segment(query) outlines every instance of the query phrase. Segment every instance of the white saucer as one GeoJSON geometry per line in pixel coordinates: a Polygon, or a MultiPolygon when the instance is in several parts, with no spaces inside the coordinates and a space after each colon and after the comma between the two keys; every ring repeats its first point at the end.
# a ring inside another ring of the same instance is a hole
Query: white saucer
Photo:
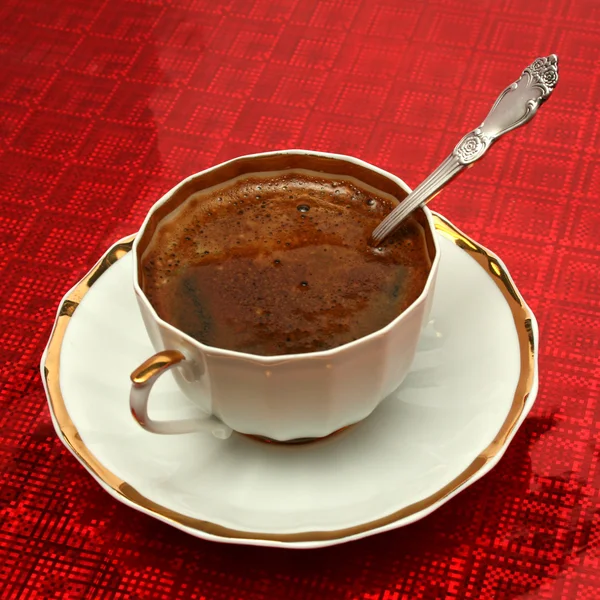
{"type": "MultiPolygon", "coordinates": [[[[498,461],[533,404],[537,390],[537,324],[501,261],[436,215],[442,255],[431,320],[423,333],[414,367],[402,386],[362,423],[320,442],[292,446],[267,444],[236,434],[226,441],[204,433],[162,437],[142,430],[129,413],[129,373],[152,353],[131,286],[131,237],[114,245],[88,275],[61,302],[55,327],[42,359],[42,372],[56,433],[105,490],[121,502],[198,537],[225,542],[301,548],[332,545],[402,526],[423,518],[490,470],[498,461]]],[[[160,418],[173,418],[196,413],[170,377],[164,376],[153,391],[151,407],[160,418]]]]}

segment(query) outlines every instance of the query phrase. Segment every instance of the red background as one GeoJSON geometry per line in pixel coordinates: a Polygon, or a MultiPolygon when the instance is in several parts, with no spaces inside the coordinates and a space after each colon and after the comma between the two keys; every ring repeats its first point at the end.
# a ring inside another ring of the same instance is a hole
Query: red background
{"type": "Polygon", "coordinates": [[[586,0],[379,0],[188,0],[3,0],[0,7],[0,580],[3,598],[74,598],[337,599],[386,600],[444,598],[600,598],[599,314],[600,194],[600,1],[586,0]],[[182,177],[242,153],[297,147],[352,154],[396,173],[413,186],[444,158],[464,133],[481,122],[498,93],[537,55],[559,54],[561,82],[534,122],[501,141],[486,159],[440,195],[431,205],[503,258],[541,323],[541,389],[535,406],[498,468],[431,516],[404,529],[330,549],[298,552],[230,546],[197,540],[117,503],[101,490],[55,437],[37,367],[61,297],[115,239],[135,231],[151,204],[182,177]]]}

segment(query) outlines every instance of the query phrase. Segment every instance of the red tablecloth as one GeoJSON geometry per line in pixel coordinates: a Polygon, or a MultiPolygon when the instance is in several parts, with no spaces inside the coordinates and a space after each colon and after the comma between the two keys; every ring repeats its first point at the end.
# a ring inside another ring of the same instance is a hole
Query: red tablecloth
{"type": "Polygon", "coordinates": [[[0,5],[0,596],[4,598],[80,598],[333,599],[391,600],[428,598],[600,598],[600,367],[599,363],[600,169],[600,3],[596,0],[409,0],[188,0],[4,0],[0,5]],[[334,548],[301,552],[222,545],[192,538],[118,503],[101,490],[55,437],[37,367],[62,295],[118,237],[136,231],[150,205],[180,178],[236,155],[295,146],[351,154],[388,169],[414,185],[443,159],[462,135],[480,122],[498,93],[535,57],[552,52],[560,55],[561,79],[555,94],[532,123],[501,141],[486,160],[464,175],[434,201],[433,206],[503,258],[541,323],[541,386],[537,403],[500,464],[487,476],[432,515],[403,529],[334,548]]]}

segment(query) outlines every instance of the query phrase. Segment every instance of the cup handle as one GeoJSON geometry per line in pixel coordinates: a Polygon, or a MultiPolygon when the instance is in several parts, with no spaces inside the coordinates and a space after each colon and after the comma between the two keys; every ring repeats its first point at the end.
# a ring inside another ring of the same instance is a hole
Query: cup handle
{"type": "Polygon", "coordinates": [[[148,414],[148,405],[150,393],[154,384],[161,375],[175,366],[184,362],[186,358],[181,352],[174,350],[165,350],[155,354],[144,362],[131,373],[130,409],[133,416],[140,426],[149,432],[161,434],[179,434],[210,430],[216,438],[227,439],[231,434],[232,430],[225,424],[213,417],[184,419],[180,420],[158,421],[151,419],[148,414]]]}

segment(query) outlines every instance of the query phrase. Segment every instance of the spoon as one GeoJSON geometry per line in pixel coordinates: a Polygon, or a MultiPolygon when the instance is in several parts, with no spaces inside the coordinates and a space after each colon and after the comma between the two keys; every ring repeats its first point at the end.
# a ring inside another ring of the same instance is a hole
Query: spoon
{"type": "Polygon", "coordinates": [[[536,113],[539,107],[550,95],[558,81],[558,58],[554,53],[546,57],[537,58],[532,64],[525,68],[520,78],[501,93],[483,123],[477,128],[465,135],[456,146],[451,154],[390,213],[386,217],[374,230],[369,243],[373,246],[377,246],[396,229],[407,216],[417,208],[427,203],[446,185],[456,176],[483,156],[492,144],[502,135],[530,121],[536,113]]]}

